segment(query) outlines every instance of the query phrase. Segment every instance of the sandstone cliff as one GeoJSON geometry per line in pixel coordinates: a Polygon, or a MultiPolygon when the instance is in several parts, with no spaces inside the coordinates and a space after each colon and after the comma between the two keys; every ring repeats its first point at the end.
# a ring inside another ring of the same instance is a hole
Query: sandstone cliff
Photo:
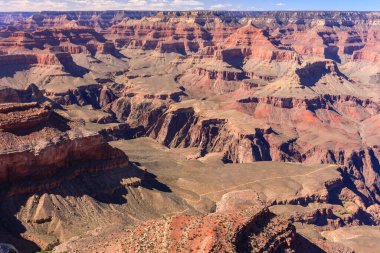
{"type": "Polygon", "coordinates": [[[68,169],[72,170],[76,167],[81,170],[94,171],[118,168],[128,165],[128,158],[121,152],[112,148],[103,142],[101,136],[87,131],[79,125],[72,124],[48,108],[41,108],[36,104],[3,104],[0,108],[0,121],[1,137],[3,145],[1,147],[1,166],[0,181],[4,184],[10,184],[32,178],[37,179],[51,177],[58,173],[68,169]]]}

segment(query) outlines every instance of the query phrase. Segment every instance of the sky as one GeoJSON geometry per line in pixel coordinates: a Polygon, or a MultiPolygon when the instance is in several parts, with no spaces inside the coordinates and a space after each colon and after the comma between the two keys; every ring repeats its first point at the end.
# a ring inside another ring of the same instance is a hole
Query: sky
{"type": "Polygon", "coordinates": [[[9,11],[32,11],[55,10],[234,10],[250,10],[254,11],[275,10],[346,10],[369,11],[380,11],[380,0],[0,0],[0,12],[9,11]]]}

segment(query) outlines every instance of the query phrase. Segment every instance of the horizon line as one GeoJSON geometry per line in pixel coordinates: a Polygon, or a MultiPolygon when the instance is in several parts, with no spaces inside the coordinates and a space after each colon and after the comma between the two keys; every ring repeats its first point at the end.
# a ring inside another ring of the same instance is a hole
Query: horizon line
{"type": "Polygon", "coordinates": [[[116,11],[139,12],[371,12],[373,13],[380,12],[380,10],[309,10],[305,9],[295,10],[269,10],[271,9],[265,10],[222,10],[224,9],[218,10],[206,9],[198,10],[200,9],[188,10],[148,10],[150,9],[144,10],[122,9],[115,9],[93,10],[78,10],[72,9],[74,10],[50,10],[28,11],[0,11],[0,13],[28,13],[51,12],[97,12],[116,11]]]}

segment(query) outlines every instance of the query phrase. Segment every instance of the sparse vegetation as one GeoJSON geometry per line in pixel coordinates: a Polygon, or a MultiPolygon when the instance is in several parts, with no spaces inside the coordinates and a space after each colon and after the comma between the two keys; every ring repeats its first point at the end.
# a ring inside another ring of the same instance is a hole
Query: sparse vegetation
{"type": "Polygon", "coordinates": [[[352,214],[352,212],[348,210],[344,209],[345,210],[341,210],[334,212],[335,217],[336,216],[341,216],[349,214],[352,214]]]}

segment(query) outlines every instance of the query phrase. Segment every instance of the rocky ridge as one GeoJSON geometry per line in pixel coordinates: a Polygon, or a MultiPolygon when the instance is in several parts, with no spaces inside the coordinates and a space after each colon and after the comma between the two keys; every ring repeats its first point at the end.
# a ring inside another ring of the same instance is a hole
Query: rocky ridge
{"type": "MultiPolygon", "coordinates": [[[[251,209],[234,213],[213,214],[203,217],[181,216],[176,216],[168,219],[148,222],[133,229],[123,231],[122,236],[118,235],[119,247],[112,248],[110,247],[106,250],[115,250],[115,252],[142,252],[146,251],[157,252],[172,252],[188,250],[204,252],[218,252],[223,251],[230,252],[261,251],[278,251],[291,252],[295,237],[294,228],[285,220],[276,217],[265,208],[256,207],[251,209]],[[161,239],[164,234],[164,240],[161,239]],[[143,242],[140,238],[144,238],[143,242]]],[[[80,252],[91,251],[99,247],[102,248],[105,246],[91,244],[83,245],[95,239],[89,234],[82,239],[82,242],[73,240],[56,248],[54,252],[63,252],[70,250],[81,248],[80,252]]],[[[98,233],[94,238],[105,236],[98,233]]]]}

